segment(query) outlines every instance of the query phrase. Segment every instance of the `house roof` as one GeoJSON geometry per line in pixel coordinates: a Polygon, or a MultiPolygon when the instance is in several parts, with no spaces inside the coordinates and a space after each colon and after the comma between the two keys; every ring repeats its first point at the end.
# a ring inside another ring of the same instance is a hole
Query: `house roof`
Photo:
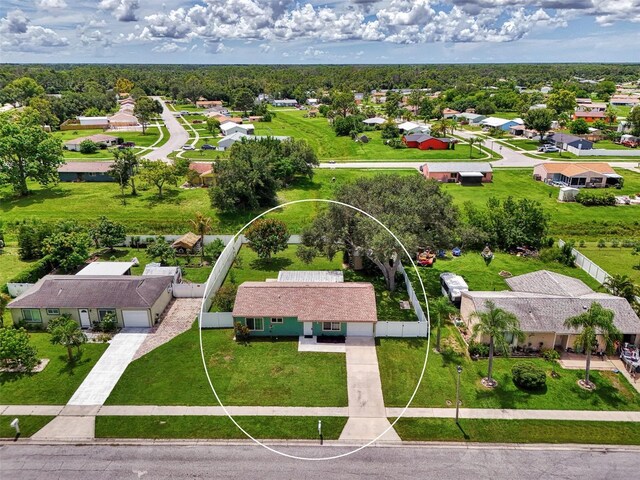
{"type": "Polygon", "coordinates": [[[485,117],[486,116],[480,114],[470,113],[464,112],[466,113],[461,113],[457,115],[457,117],[462,118],[464,118],[470,121],[476,120],[479,119],[484,119],[485,117]]]}
{"type": "Polygon", "coordinates": [[[542,167],[547,173],[559,173],[569,177],[590,172],[598,173],[603,175],[610,174],[615,174],[615,170],[607,163],[595,162],[584,162],[580,163],[576,162],[548,162],[537,165],[542,167]]]}
{"type": "Polygon", "coordinates": [[[375,117],[371,118],[368,118],[362,121],[366,124],[378,125],[386,123],[386,119],[379,117],[375,117]]]}
{"type": "Polygon", "coordinates": [[[9,308],[146,308],[150,308],[170,286],[173,280],[170,276],[152,277],[128,276],[87,276],[65,275],[47,275],[37,282],[34,287],[21,295],[9,304],[9,308]]]}
{"type": "Polygon", "coordinates": [[[522,292],[536,293],[556,295],[564,295],[574,297],[593,293],[592,289],[579,279],[560,274],[546,270],[541,270],[505,279],[507,283],[512,290],[522,292]]]}
{"type": "Polygon", "coordinates": [[[420,127],[420,125],[416,123],[412,122],[404,122],[397,125],[400,130],[410,131],[420,127]]]}
{"type": "Polygon", "coordinates": [[[142,276],[174,276],[181,271],[179,266],[162,266],[151,264],[146,265],[144,270],[142,276]]]}
{"type": "Polygon", "coordinates": [[[456,114],[460,113],[459,111],[452,109],[448,108],[444,108],[442,112],[444,114],[456,114]]]}
{"type": "Polygon", "coordinates": [[[108,117],[109,123],[117,122],[121,122],[138,123],[138,120],[136,116],[126,111],[122,111],[122,110],[108,117]]]}
{"type": "Polygon", "coordinates": [[[85,276],[96,276],[123,275],[135,265],[133,262],[114,262],[104,261],[106,262],[97,261],[88,264],[83,269],[76,273],[76,275],[85,276]]]}
{"type": "Polygon", "coordinates": [[[422,133],[414,133],[412,134],[408,134],[404,136],[405,141],[422,143],[428,141],[432,139],[445,143],[454,143],[458,141],[452,138],[442,137],[441,138],[433,137],[430,135],[422,133]]]}
{"type": "Polygon", "coordinates": [[[183,246],[188,248],[192,248],[200,241],[200,237],[192,232],[188,232],[177,239],[172,243],[172,247],[179,247],[183,246]]]}
{"type": "Polygon", "coordinates": [[[280,271],[278,275],[278,282],[301,282],[305,283],[328,282],[335,282],[339,283],[344,281],[344,276],[342,271],[280,271]]]}
{"type": "Polygon", "coordinates": [[[429,173],[438,173],[461,172],[492,172],[492,167],[490,163],[486,162],[429,162],[425,164],[426,168],[429,173]]]}
{"type": "Polygon", "coordinates": [[[355,322],[377,322],[376,300],[373,285],[369,283],[349,282],[342,283],[326,282],[281,282],[245,282],[238,287],[233,312],[234,316],[244,317],[261,316],[284,317],[297,317],[298,321],[355,322]]]}
{"type": "Polygon", "coordinates": [[[594,118],[605,118],[606,114],[605,112],[599,111],[575,111],[574,113],[574,117],[579,118],[589,117],[594,118]]]}
{"type": "Polygon", "coordinates": [[[94,134],[94,135],[79,137],[69,140],[64,143],[66,145],[72,145],[79,144],[86,140],[89,140],[97,143],[111,141],[116,141],[117,137],[109,135],[101,134],[94,134]]]}
{"type": "Polygon", "coordinates": [[[210,162],[191,162],[189,165],[189,169],[195,171],[200,174],[203,175],[201,174],[209,173],[212,169],[212,165],[214,165],[210,162]]]}
{"type": "Polygon", "coordinates": [[[510,120],[496,117],[488,117],[483,120],[480,123],[487,126],[494,127],[498,127],[506,124],[511,122],[512,123],[519,123],[514,120],[510,120]]]}
{"type": "Polygon", "coordinates": [[[594,143],[577,136],[569,134],[561,133],[553,133],[548,136],[548,139],[552,141],[557,143],[561,143],[569,145],[574,145],[578,144],[583,146],[582,149],[591,149],[594,143]]]}
{"type": "Polygon", "coordinates": [[[100,162],[69,162],[58,167],[58,173],[107,173],[111,168],[114,162],[110,161],[102,161],[100,162]]]}

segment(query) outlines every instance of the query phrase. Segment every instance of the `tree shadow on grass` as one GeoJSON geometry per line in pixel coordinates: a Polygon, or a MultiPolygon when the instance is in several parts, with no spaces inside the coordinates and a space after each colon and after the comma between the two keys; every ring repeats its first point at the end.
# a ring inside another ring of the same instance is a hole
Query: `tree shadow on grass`
{"type": "MultiPolygon", "coordinates": [[[[179,198],[181,192],[176,189],[171,189],[169,190],[164,190],[162,197],[159,197],[157,193],[151,195],[143,200],[147,205],[149,207],[154,207],[160,205],[169,203],[173,205],[178,205],[182,202],[182,198],[179,198]]],[[[121,199],[120,195],[116,196],[121,199]]]]}
{"type": "Polygon", "coordinates": [[[273,272],[280,271],[285,269],[293,263],[291,259],[285,258],[275,257],[267,259],[256,259],[251,262],[250,265],[252,269],[262,271],[273,272]]]}
{"type": "Polygon", "coordinates": [[[28,207],[36,204],[40,204],[47,200],[58,199],[69,196],[73,193],[70,189],[66,189],[62,187],[55,187],[33,192],[27,196],[23,197],[17,196],[11,192],[0,196],[0,204],[2,211],[8,211],[18,207],[28,207]]]}
{"type": "Polygon", "coordinates": [[[87,364],[91,362],[91,358],[83,358],[85,353],[81,350],[78,352],[74,352],[73,360],[69,361],[66,353],[57,357],[62,364],[62,365],[58,370],[58,375],[73,376],[76,374],[75,369],[87,364]]]}

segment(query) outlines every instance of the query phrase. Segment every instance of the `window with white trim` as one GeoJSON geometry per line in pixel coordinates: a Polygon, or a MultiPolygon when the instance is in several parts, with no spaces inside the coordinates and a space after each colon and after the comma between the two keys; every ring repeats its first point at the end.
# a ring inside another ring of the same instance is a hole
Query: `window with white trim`
{"type": "Polygon", "coordinates": [[[47,315],[58,315],[60,314],[60,310],[57,308],[47,308],[46,311],[47,315]]]}
{"type": "Polygon", "coordinates": [[[272,325],[273,324],[283,324],[283,318],[281,317],[272,317],[270,321],[272,325]]]}
{"type": "Polygon", "coordinates": [[[246,321],[246,326],[252,331],[263,331],[264,329],[263,319],[261,318],[246,318],[245,323],[246,321]]]}
{"type": "Polygon", "coordinates": [[[100,322],[104,320],[104,318],[107,314],[111,313],[115,315],[116,314],[116,310],[114,309],[99,309],[98,312],[99,320],[100,322]]]}
{"type": "Polygon", "coordinates": [[[323,322],[323,325],[322,330],[325,331],[341,331],[341,323],[339,322],[323,322]]]}
{"type": "Polygon", "coordinates": [[[42,323],[41,313],[39,309],[22,309],[23,318],[25,322],[30,323],[42,323]]]}

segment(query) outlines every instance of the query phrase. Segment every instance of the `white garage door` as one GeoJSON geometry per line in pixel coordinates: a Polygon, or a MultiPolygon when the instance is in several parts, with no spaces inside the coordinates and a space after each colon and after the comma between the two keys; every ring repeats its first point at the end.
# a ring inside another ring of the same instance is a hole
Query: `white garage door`
{"type": "Polygon", "coordinates": [[[144,310],[125,310],[123,312],[124,327],[150,327],[148,311],[144,310]]]}
{"type": "Polygon", "coordinates": [[[347,336],[372,337],[373,335],[373,323],[357,323],[347,323],[347,336]]]}

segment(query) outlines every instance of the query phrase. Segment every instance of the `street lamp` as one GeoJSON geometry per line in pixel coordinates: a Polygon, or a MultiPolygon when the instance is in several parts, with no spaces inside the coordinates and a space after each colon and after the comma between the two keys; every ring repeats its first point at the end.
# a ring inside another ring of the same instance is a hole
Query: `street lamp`
{"type": "Polygon", "coordinates": [[[457,371],[458,375],[457,377],[456,396],[456,424],[459,424],[459,415],[460,393],[460,377],[462,372],[462,368],[459,364],[457,367],[457,371]]]}

